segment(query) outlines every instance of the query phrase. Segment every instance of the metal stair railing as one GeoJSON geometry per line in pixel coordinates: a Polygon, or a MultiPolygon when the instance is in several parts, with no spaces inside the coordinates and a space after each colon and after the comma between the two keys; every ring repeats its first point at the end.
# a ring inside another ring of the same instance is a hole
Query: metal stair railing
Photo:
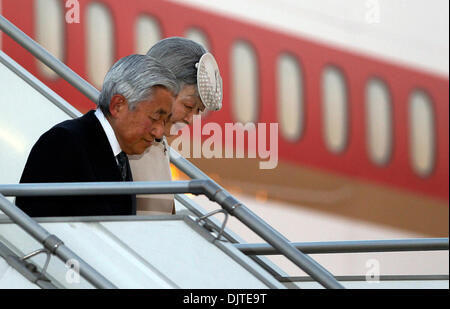
{"type": "MultiPolygon", "coordinates": [[[[172,163],[192,178],[198,178],[207,180],[205,189],[208,193],[208,197],[215,199],[222,206],[225,211],[234,216],[280,252],[291,261],[315,280],[325,287],[340,289],[345,288],[334,277],[332,274],[311,258],[295,248],[284,236],[274,229],[241,203],[233,196],[187,160],[181,156],[172,149],[170,149],[170,159],[172,163]]],[[[1,15],[0,16],[0,29],[63,78],[94,102],[97,103],[97,99],[99,95],[99,91],[71,70],[63,63],[57,59],[37,43],[1,15]]]]}
{"type": "MultiPolygon", "coordinates": [[[[291,244],[299,250],[307,254],[319,254],[342,253],[356,253],[379,252],[392,252],[415,251],[434,251],[449,250],[449,238],[419,238],[415,239],[380,240],[341,241],[319,242],[296,242],[291,244]]],[[[246,255],[276,255],[280,253],[272,247],[265,244],[243,244],[242,243],[233,245],[246,255]]]]}
{"type": "Polygon", "coordinates": [[[96,102],[98,95],[98,90],[93,86],[88,83],[77,74],[50,53],[45,49],[10,22],[2,15],[0,15],[0,29],[19,44],[57,73],[61,77],[72,85],[92,101],[96,102]]]}
{"type": "MultiPolygon", "coordinates": [[[[48,196],[68,196],[91,195],[104,195],[141,194],[170,194],[189,193],[197,195],[201,194],[205,195],[211,200],[218,203],[224,208],[224,202],[217,201],[209,188],[209,180],[191,180],[189,181],[144,182],[143,181],[135,182],[89,182],[88,186],[84,183],[34,183],[14,184],[0,185],[0,195],[9,196],[25,196],[29,197],[48,196]]],[[[255,260],[262,263],[260,265],[270,272],[277,279],[285,277],[270,268],[259,259],[255,260]]],[[[223,232],[227,239],[235,240],[233,235],[223,232]]],[[[224,225],[222,225],[222,230],[216,238],[220,240],[220,235],[222,234],[224,225]]],[[[204,213],[195,213],[199,217],[203,217],[204,213]]],[[[221,227],[215,226],[216,231],[221,227]]],[[[2,206],[0,203],[0,210],[2,206]]]]}
{"type": "Polygon", "coordinates": [[[42,289],[54,289],[57,287],[51,283],[51,281],[43,273],[38,271],[34,264],[31,264],[22,257],[22,258],[17,255],[4,244],[0,240],[0,255],[7,263],[19,273],[27,279],[34,284],[38,286],[42,289]]]}
{"type": "MultiPolygon", "coordinates": [[[[341,241],[302,242],[291,243],[294,247],[306,254],[330,254],[343,253],[394,252],[427,251],[438,251],[449,250],[449,238],[418,238],[414,239],[411,238],[407,239],[371,240],[341,241]]],[[[233,245],[247,256],[252,257],[272,255],[276,255],[280,254],[275,248],[263,243],[237,243],[233,245]]],[[[380,276],[385,280],[448,280],[448,275],[393,275],[391,276],[380,276]]],[[[284,282],[308,281],[308,278],[300,277],[292,277],[280,275],[274,275],[277,280],[284,282]]],[[[336,279],[340,281],[363,281],[367,279],[362,276],[337,276],[336,279]]]]}
{"type": "Polygon", "coordinates": [[[72,251],[56,236],[50,233],[16,206],[9,201],[0,192],[0,210],[4,212],[9,218],[40,243],[44,246],[45,250],[61,259],[65,263],[71,260],[77,260],[79,263],[79,267],[80,275],[97,288],[102,288],[106,289],[115,288],[117,287],[99,273],[81,258],[72,251]]]}

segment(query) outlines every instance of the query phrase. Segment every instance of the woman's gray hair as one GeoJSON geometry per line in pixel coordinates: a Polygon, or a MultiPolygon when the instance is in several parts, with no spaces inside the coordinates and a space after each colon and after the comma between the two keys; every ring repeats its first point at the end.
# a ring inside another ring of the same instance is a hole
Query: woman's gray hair
{"type": "Polygon", "coordinates": [[[191,40],[180,37],[171,37],[162,40],[157,43],[147,52],[147,56],[151,56],[161,62],[175,74],[178,84],[180,88],[186,84],[190,85],[197,84],[197,69],[194,65],[199,62],[202,55],[208,51],[203,46],[191,40]]]}
{"type": "Polygon", "coordinates": [[[136,107],[138,103],[149,99],[155,86],[165,87],[175,96],[178,94],[179,88],[174,74],[169,69],[154,58],[144,55],[131,55],[120,59],[113,65],[106,75],[104,81],[102,89],[99,98],[98,105],[105,116],[110,115],[109,106],[111,99],[115,94],[121,94],[127,99],[129,108],[131,111],[136,107]]]}

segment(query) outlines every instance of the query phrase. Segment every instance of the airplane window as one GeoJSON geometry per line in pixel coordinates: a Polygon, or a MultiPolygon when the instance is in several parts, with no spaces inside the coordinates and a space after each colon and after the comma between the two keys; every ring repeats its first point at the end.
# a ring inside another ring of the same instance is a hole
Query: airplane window
{"type": "Polygon", "coordinates": [[[278,109],[278,119],[283,137],[291,141],[299,139],[303,130],[304,115],[303,96],[302,73],[297,60],[292,56],[288,54],[283,54],[278,58],[277,73],[277,77],[278,87],[277,91],[278,95],[278,101],[277,105],[278,109]]]}
{"type": "Polygon", "coordinates": [[[231,69],[232,83],[231,87],[232,95],[232,112],[234,120],[242,123],[255,122],[257,121],[258,103],[258,66],[255,51],[251,45],[243,41],[238,41],[232,46],[231,63],[231,69]]]}
{"type": "Polygon", "coordinates": [[[366,88],[366,113],[367,135],[366,134],[367,147],[370,159],[377,165],[386,165],[390,159],[392,151],[393,129],[392,123],[393,113],[390,95],[387,85],[381,80],[374,78],[369,81],[366,88]]]}
{"type": "Polygon", "coordinates": [[[154,18],[150,16],[146,15],[141,15],[137,20],[135,26],[135,52],[138,54],[146,54],[150,48],[160,40],[162,39],[160,27],[158,21],[154,18]]]}
{"type": "Polygon", "coordinates": [[[88,77],[92,84],[100,90],[104,79],[104,78],[110,67],[112,66],[114,57],[114,34],[113,23],[110,12],[105,6],[98,3],[90,3],[87,8],[87,72],[88,77]]]}
{"type": "MultiPolygon", "coordinates": [[[[36,16],[35,21],[36,37],[36,41],[52,54],[60,60],[64,62],[65,46],[65,39],[64,35],[65,27],[64,13],[63,3],[58,0],[37,0],[35,4],[35,12],[36,16]]],[[[36,59],[39,72],[45,77],[50,79],[54,79],[58,78],[58,75],[44,64],[36,59]]]]}
{"type": "Polygon", "coordinates": [[[327,66],[324,71],[322,77],[323,113],[324,137],[327,148],[334,153],[340,153],[345,150],[348,136],[348,123],[347,88],[345,79],[341,71],[337,68],[332,66],[327,66]]]}
{"type": "Polygon", "coordinates": [[[435,142],[436,134],[434,124],[434,113],[431,98],[423,91],[417,90],[412,93],[410,98],[409,107],[410,135],[410,152],[412,163],[412,167],[417,174],[423,177],[430,175],[434,167],[435,161],[435,142]]]}
{"type": "Polygon", "coordinates": [[[197,28],[191,28],[186,31],[185,36],[186,38],[198,43],[202,45],[206,50],[210,50],[210,46],[209,41],[205,33],[201,30],[197,28]]]}

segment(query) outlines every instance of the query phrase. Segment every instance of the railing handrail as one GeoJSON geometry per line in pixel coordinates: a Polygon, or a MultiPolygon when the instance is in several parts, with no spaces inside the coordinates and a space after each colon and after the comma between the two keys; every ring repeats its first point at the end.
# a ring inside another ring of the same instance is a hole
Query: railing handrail
{"type": "Polygon", "coordinates": [[[200,193],[201,189],[199,185],[203,184],[203,180],[191,180],[189,181],[159,181],[115,182],[88,182],[54,183],[28,183],[0,185],[0,193],[6,196],[67,196],[90,195],[112,195],[135,194],[164,194],[187,193],[196,194],[200,193]]]}
{"type": "MultiPolygon", "coordinates": [[[[350,253],[383,252],[418,251],[428,251],[449,250],[449,238],[419,238],[411,239],[368,240],[343,241],[315,242],[292,242],[291,244],[296,248],[306,254],[350,253]]],[[[256,244],[246,243],[233,244],[238,249],[246,255],[276,255],[280,253],[272,247],[266,244],[258,243],[256,244]]]]}
{"type": "Polygon", "coordinates": [[[98,90],[93,86],[87,82],[62,62],[51,54],[44,48],[28,36],[8,20],[2,15],[0,15],[0,29],[19,44],[54,71],[61,77],[81,92],[87,97],[94,102],[97,102],[98,96],[98,90]]]}
{"type": "MultiPolygon", "coordinates": [[[[188,175],[195,176],[192,178],[206,178],[209,182],[209,189],[216,191],[210,193],[218,201],[223,200],[225,206],[224,208],[229,214],[233,215],[262,238],[281,252],[291,261],[326,288],[345,288],[328,271],[315,261],[292,246],[286,238],[251,211],[241,203],[228,192],[212,180],[205,174],[180,155],[176,155],[174,150],[170,148],[170,160],[179,168],[188,175]]],[[[99,91],[48,52],[41,46],[1,15],[0,16],[0,29],[59,75],[95,103],[98,101],[99,91]]]]}

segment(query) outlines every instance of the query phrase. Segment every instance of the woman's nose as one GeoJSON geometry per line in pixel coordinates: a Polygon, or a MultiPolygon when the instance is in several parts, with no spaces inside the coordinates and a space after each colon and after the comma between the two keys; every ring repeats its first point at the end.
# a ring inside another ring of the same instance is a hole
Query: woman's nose
{"type": "Polygon", "coordinates": [[[188,123],[188,124],[192,124],[193,120],[194,112],[193,110],[191,111],[187,114],[186,115],[184,119],[184,121],[188,123]]]}

